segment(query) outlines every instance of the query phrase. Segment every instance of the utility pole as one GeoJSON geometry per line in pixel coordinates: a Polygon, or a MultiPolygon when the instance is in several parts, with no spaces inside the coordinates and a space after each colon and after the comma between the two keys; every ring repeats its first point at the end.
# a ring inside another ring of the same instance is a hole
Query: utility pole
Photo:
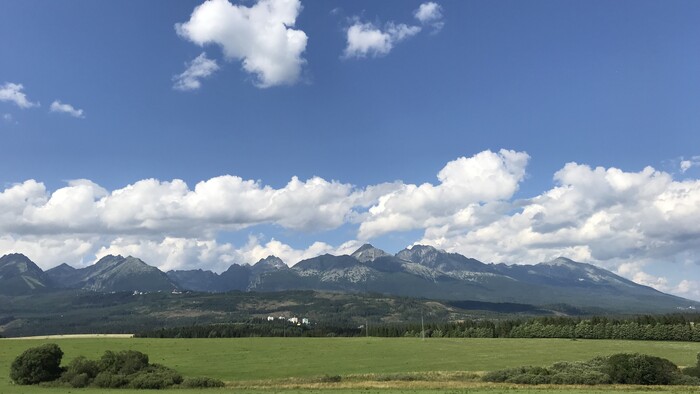
{"type": "Polygon", "coordinates": [[[369,325],[368,324],[368,319],[366,319],[366,323],[365,325],[366,331],[366,335],[367,339],[369,337],[368,332],[369,325]]]}
{"type": "Polygon", "coordinates": [[[424,335],[425,332],[424,327],[424,323],[423,312],[421,309],[421,339],[424,340],[425,340],[425,336],[424,335]]]}

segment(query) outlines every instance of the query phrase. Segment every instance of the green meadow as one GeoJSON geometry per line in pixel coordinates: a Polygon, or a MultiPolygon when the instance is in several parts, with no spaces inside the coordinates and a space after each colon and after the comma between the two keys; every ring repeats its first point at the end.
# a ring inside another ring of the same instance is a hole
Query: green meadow
{"type": "MultiPolygon", "coordinates": [[[[317,392],[409,393],[464,392],[474,393],[527,392],[547,393],[552,392],[602,393],[614,390],[629,393],[648,392],[648,388],[632,387],[585,387],[581,388],[519,387],[479,383],[474,377],[476,372],[526,365],[549,365],[555,362],[586,360],[595,356],[623,352],[638,352],[668,358],[679,366],[693,365],[700,348],[700,343],[600,340],[536,339],[437,339],[395,338],[247,338],[225,339],[146,339],[124,338],[84,338],[80,339],[0,339],[0,393],[57,393],[62,392],[89,393],[106,392],[98,389],[60,389],[11,385],[9,378],[9,366],[13,359],[27,348],[50,342],[57,343],[64,352],[64,364],[79,355],[98,359],[105,350],[137,350],[148,354],[151,362],[163,364],[179,371],[185,376],[207,376],[227,381],[227,388],[206,390],[210,393],[236,392],[263,393],[282,391],[286,393],[317,392]],[[342,378],[338,383],[323,383],[323,376],[338,376],[342,378]],[[413,381],[405,376],[431,376],[430,381],[413,381]]],[[[690,388],[654,388],[658,391],[677,393],[694,392],[690,388]]],[[[166,392],[186,393],[191,391],[177,389],[166,392]]],[[[129,390],[112,390],[118,393],[137,392],[129,390]]]]}

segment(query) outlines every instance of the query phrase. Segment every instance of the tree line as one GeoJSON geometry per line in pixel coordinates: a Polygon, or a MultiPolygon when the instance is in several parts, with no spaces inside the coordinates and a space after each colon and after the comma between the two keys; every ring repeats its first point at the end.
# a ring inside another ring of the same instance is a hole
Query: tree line
{"type": "Polygon", "coordinates": [[[310,325],[294,325],[284,321],[267,321],[263,319],[251,319],[243,322],[219,324],[187,326],[146,331],[135,335],[139,337],[162,338],[219,338],[242,337],[315,337],[340,336],[344,337],[369,336],[377,337],[476,338],[550,338],[682,341],[700,342],[700,314],[675,314],[671,315],[650,315],[622,318],[598,317],[586,318],[564,317],[542,317],[526,319],[494,320],[469,320],[453,322],[400,323],[392,324],[372,322],[361,324],[346,322],[317,323],[310,325]]]}

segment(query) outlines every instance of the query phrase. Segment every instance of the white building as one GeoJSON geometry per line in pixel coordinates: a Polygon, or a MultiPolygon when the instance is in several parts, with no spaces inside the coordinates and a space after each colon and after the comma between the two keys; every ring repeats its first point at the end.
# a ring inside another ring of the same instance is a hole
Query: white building
{"type": "Polygon", "coordinates": [[[310,323],[308,318],[302,318],[302,324],[307,325],[311,324],[310,323]]]}
{"type": "Polygon", "coordinates": [[[273,321],[276,319],[272,316],[268,316],[267,319],[267,321],[273,321]]]}
{"type": "Polygon", "coordinates": [[[297,324],[299,321],[300,320],[296,317],[292,317],[287,320],[293,324],[297,324]]]}

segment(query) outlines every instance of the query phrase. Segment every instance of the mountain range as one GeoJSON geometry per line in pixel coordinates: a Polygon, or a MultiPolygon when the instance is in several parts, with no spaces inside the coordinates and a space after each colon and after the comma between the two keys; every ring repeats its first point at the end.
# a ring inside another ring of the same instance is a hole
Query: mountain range
{"type": "Polygon", "coordinates": [[[638,313],[670,311],[680,308],[700,307],[700,303],[660,292],[652,288],[640,285],[601,268],[561,257],[551,261],[533,265],[486,264],[456,253],[449,253],[430,246],[416,245],[391,255],[366,243],[351,255],[338,256],[327,254],[304,260],[290,267],[277,257],[270,256],[252,265],[234,264],[220,274],[203,270],[178,270],[165,273],[137,258],[107,255],[89,267],[77,269],[64,263],[45,272],[24,255],[11,253],[0,258],[0,295],[23,295],[62,289],[80,289],[99,292],[139,291],[144,292],[183,290],[202,292],[253,291],[262,292],[305,290],[360,293],[374,293],[454,301],[500,302],[539,305],[564,304],[579,308],[596,308],[618,313],[638,313]]]}

